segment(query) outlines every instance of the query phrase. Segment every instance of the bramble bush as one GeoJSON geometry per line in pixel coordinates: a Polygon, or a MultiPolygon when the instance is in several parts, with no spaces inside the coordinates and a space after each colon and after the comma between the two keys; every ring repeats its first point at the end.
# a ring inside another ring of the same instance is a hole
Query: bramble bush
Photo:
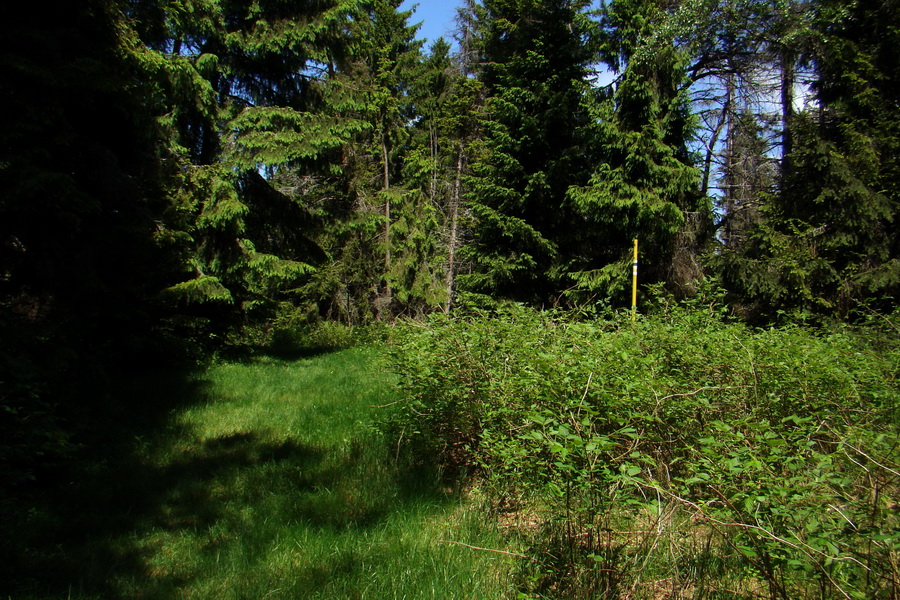
{"type": "Polygon", "coordinates": [[[522,597],[691,598],[900,598],[900,467],[898,381],[900,361],[896,319],[880,318],[877,325],[816,330],[798,325],[761,330],[725,320],[715,302],[661,305],[659,313],[632,323],[627,316],[590,320],[514,306],[456,316],[433,315],[426,323],[409,323],[393,336],[391,359],[406,400],[387,425],[411,457],[439,457],[450,474],[473,473],[491,493],[498,516],[531,545],[530,560],[522,564],[522,597]]]}

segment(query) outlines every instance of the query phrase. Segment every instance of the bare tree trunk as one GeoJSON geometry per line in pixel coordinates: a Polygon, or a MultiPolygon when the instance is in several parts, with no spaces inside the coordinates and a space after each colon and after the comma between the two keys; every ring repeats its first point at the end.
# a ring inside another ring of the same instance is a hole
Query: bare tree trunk
{"type": "Polygon", "coordinates": [[[724,202],[724,221],[723,242],[726,247],[732,246],[732,223],[734,218],[736,182],[734,149],[737,121],[734,117],[735,87],[735,76],[733,67],[729,64],[729,72],[726,77],[726,97],[723,110],[726,127],[725,165],[723,186],[724,202]]]}
{"type": "Polygon", "coordinates": [[[450,228],[448,244],[448,261],[446,277],[446,300],[444,310],[445,313],[449,313],[452,300],[456,263],[455,265],[455,254],[458,241],[458,222],[460,203],[461,177],[464,163],[464,154],[462,148],[458,152],[456,169],[450,203],[450,228]]]}
{"type": "Polygon", "coordinates": [[[782,159],[781,176],[782,186],[785,179],[789,176],[791,169],[790,159],[793,143],[791,128],[794,110],[793,106],[794,100],[795,70],[794,53],[785,48],[780,52],[781,70],[781,99],[782,121],[782,159]]]}
{"type": "Polygon", "coordinates": [[[434,128],[431,128],[430,133],[430,147],[432,162],[432,175],[430,183],[430,200],[434,206],[436,200],[439,171],[438,164],[439,157],[438,136],[434,128]]]}
{"type": "Polygon", "coordinates": [[[708,193],[712,168],[713,158],[715,154],[715,148],[726,122],[726,114],[729,109],[728,105],[726,104],[716,126],[712,132],[711,138],[706,147],[701,185],[701,194],[705,197],[708,193]]]}
{"type": "MultiPolygon", "coordinates": [[[[391,295],[390,279],[389,275],[391,267],[391,204],[389,194],[385,194],[385,205],[384,209],[385,221],[385,255],[384,259],[385,281],[385,294],[389,299],[391,295]]],[[[381,140],[383,159],[383,191],[387,192],[390,188],[389,163],[389,155],[386,137],[383,133],[381,140]]]]}

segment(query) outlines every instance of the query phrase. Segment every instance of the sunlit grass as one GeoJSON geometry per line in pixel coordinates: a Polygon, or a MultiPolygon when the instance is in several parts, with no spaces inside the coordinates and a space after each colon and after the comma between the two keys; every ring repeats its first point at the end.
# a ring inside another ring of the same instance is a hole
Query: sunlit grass
{"type": "MultiPolygon", "coordinates": [[[[391,381],[379,372],[374,351],[354,349],[290,362],[267,357],[216,365],[191,378],[191,398],[182,398],[160,428],[130,438],[126,447],[110,446],[109,463],[94,465],[93,476],[72,485],[85,511],[69,515],[68,532],[72,540],[58,549],[54,559],[66,566],[57,575],[71,580],[38,582],[24,598],[57,597],[36,592],[45,585],[66,590],[71,598],[397,598],[500,598],[509,595],[512,556],[468,547],[501,549],[505,542],[472,502],[442,486],[436,473],[426,470],[407,473],[394,462],[392,450],[371,425],[395,399],[391,381]]],[[[155,381],[133,382],[132,390],[152,397],[155,381]]]]}

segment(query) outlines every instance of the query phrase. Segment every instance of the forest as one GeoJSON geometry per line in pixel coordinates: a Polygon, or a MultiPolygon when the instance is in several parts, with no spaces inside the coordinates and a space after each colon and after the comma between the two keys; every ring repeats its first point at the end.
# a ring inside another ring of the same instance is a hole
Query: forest
{"type": "Polygon", "coordinates": [[[0,28],[0,594],[13,598],[401,598],[900,598],[900,234],[900,5],[887,0],[461,0],[452,40],[421,41],[416,13],[393,0],[83,0],[49,8],[7,7],[0,28]],[[327,531],[315,564],[273,553],[280,542],[327,531]],[[240,529],[254,510],[308,529],[240,529]],[[211,583],[224,553],[236,565],[218,589],[211,583]],[[184,558],[152,562],[180,546],[200,567],[184,558]],[[250,490],[274,482],[268,505],[250,490]],[[638,244],[636,308],[632,296],[634,244],[638,244]],[[403,566],[421,547],[432,548],[420,564],[403,566]],[[392,558],[369,556],[369,536],[392,558]],[[402,546],[421,529],[436,536],[402,546]]]}

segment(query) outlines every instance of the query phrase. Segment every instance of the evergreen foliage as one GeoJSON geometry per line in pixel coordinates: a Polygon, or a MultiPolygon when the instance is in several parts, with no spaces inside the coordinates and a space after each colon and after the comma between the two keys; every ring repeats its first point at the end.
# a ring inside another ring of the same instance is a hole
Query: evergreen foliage
{"type": "Polygon", "coordinates": [[[259,173],[275,174],[302,165],[322,169],[336,151],[366,126],[363,121],[320,110],[324,102],[353,103],[345,94],[325,92],[323,82],[348,54],[348,41],[340,33],[362,14],[357,2],[337,2],[317,7],[258,6],[254,3],[222,5],[213,1],[200,10],[181,12],[174,6],[153,11],[160,21],[154,28],[145,27],[149,39],[146,50],[160,67],[159,98],[160,123],[166,128],[168,143],[164,158],[171,180],[172,202],[162,226],[162,235],[183,251],[189,279],[170,285],[166,294],[190,302],[230,303],[233,322],[261,310],[265,316],[281,301],[297,301],[296,291],[314,271],[313,263],[323,260],[324,253],[311,238],[317,222],[307,199],[277,189],[259,173]]]}
{"type": "Polygon", "coordinates": [[[838,314],[846,314],[852,300],[900,291],[900,250],[894,222],[897,215],[900,184],[895,158],[900,150],[900,110],[898,90],[900,79],[897,50],[900,39],[900,17],[892,3],[843,3],[823,2],[817,13],[817,24],[821,37],[812,57],[819,75],[814,87],[821,109],[816,115],[812,110],[798,119],[795,148],[792,154],[792,178],[776,206],[775,221],[805,233],[804,245],[812,259],[822,258],[828,265],[827,272],[814,271],[807,287],[813,296],[838,314]]]}
{"type": "Polygon", "coordinates": [[[472,16],[477,54],[475,73],[483,83],[486,100],[481,124],[483,136],[473,152],[467,199],[474,221],[472,238],[461,254],[473,265],[470,273],[460,276],[460,284],[468,290],[532,302],[552,302],[565,287],[564,270],[566,246],[573,232],[585,227],[565,200],[569,186],[586,183],[591,160],[590,117],[584,103],[593,56],[592,33],[595,26],[587,14],[588,2],[486,0],[472,16]]]}
{"type": "Polygon", "coordinates": [[[845,318],[863,302],[896,295],[900,281],[897,239],[894,225],[898,198],[897,171],[890,157],[897,155],[898,131],[896,46],[898,29],[896,11],[887,3],[823,3],[816,4],[808,58],[814,67],[814,103],[792,119],[792,146],[782,188],[764,208],[765,220],[755,230],[747,244],[718,258],[728,283],[757,313],[770,314],[791,307],[845,318]]]}
{"type": "Polygon", "coordinates": [[[6,11],[0,27],[0,251],[0,477],[5,482],[0,491],[1,520],[16,518],[6,512],[8,495],[44,477],[73,451],[70,423],[64,417],[81,416],[80,394],[103,382],[102,364],[145,347],[158,315],[153,297],[177,264],[170,254],[158,252],[153,239],[154,219],[163,201],[155,162],[154,141],[142,78],[131,68],[131,46],[126,24],[113,1],[91,0],[43,12],[19,5],[6,11]]]}
{"type": "Polygon", "coordinates": [[[686,229],[694,229],[708,217],[702,213],[706,206],[699,193],[699,173],[692,163],[687,144],[692,132],[685,90],[685,55],[670,45],[648,44],[663,20],[663,14],[655,4],[622,2],[610,5],[604,13],[603,54],[608,65],[623,70],[615,88],[600,99],[594,118],[601,157],[588,185],[573,187],[569,192],[569,201],[590,225],[585,230],[588,234],[576,247],[582,249],[581,254],[573,252],[571,270],[577,294],[599,294],[605,298],[625,294],[631,259],[629,251],[631,238],[640,238],[643,281],[650,282],[668,281],[679,290],[689,289],[698,275],[692,265],[694,247],[689,249],[686,264],[676,264],[674,256],[677,235],[686,229]]]}
{"type": "MultiPolygon", "coordinates": [[[[642,283],[660,282],[689,295],[701,275],[698,264],[718,215],[723,249],[710,254],[710,263],[735,295],[769,315],[791,297],[806,307],[845,315],[853,301],[894,292],[897,280],[896,242],[891,230],[896,203],[897,171],[886,158],[896,151],[892,14],[887,5],[783,4],[690,1],[674,7],[636,0],[611,3],[595,14],[587,2],[489,0],[467,3],[460,12],[460,55],[440,41],[425,55],[410,17],[395,0],[366,3],[344,0],[300,6],[207,0],[186,5],[150,0],[122,3],[109,0],[90,13],[110,24],[88,42],[66,31],[83,16],[65,14],[52,48],[106,57],[106,71],[77,66],[80,79],[47,76],[18,55],[18,45],[50,45],[36,22],[9,39],[9,88],[23,89],[8,112],[22,115],[6,134],[9,149],[28,136],[37,151],[53,153],[54,109],[40,110],[58,86],[75,86],[71,95],[87,99],[92,85],[116,98],[119,139],[103,139],[80,154],[98,172],[115,162],[126,178],[107,177],[106,192],[131,185],[138,200],[113,209],[145,233],[117,254],[124,265],[103,271],[152,273],[153,279],[110,286],[109,301],[120,292],[159,297],[174,323],[194,323],[180,334],[220,335],[285,311],[355,322],[449,308],[456,289],[544,304],[622,300],[632,237],[641,239],[642,283]],[[817,104],[796,115],[792,97],[798,68],[811,65],[817,104]],[[779,74],[782,118],[761,111],[762,81],[766,72],[779,74]],[[607,87],[591,84],[601,60],[617,77],[607,87]],[[154,261],[153,269],[129,269],[124,262],[154,261]],[[783,159],[772,153],[778,128],[779,122],[783,159]]],[[[11,198],[4,255],[16,277],[40,277],[67,260],[36,249],[50,239],[66,247],[51,226],[11,234],[41,184],[70,191],[66,178],[46,179],[27,143],[5,165],[11,198]]],[[[94,207],[80,196],[48,211],[62,223],[77,222],[111,237],[120,227],[77,213],[94,207]]],[[[71,122],[90,123],[92,109],[67,105],[71,122]]],[[[95,303],[96,319],[111,312],[95,303]]]]}
{"type": "Polygon", "coordinates": [[[816,2],[807,4],[694,0],[671,6],[643,0],[613,2],[594,14],[586,1],[502,0],[468,1],[460,12],[460,55],[440,41],[426,55],[398,1],[339,0],[307,5],[206,0],[190,3],[97,1],[83,11],[68,9],[45,21],[16,12],[4,44],[7,114],[16,116],[4,133],[3,255],[7,304],[43,306],[67,296],[85,324],[110,324],[113,313],[127,319],[153,304],[162,324],[194,323],[180,334],[222,334],[286,311],[353,322],[449,308],[456,288],[545,305],[621,299],[631,238],[640,238],[643,283],[661,282],[688,295],[701,275],[697,260],[712,239],[711,224],[719,217],[722,247],[707,258],[737,299],[767,315],[790,304],[845,316],[854,302],[895,293],[899,275],[893,226],[899,183],[891,158],[897,151],[895,20],[890,4],[816,2]],[[795,85],[799,72],[812,75],[815,103],[796,114],[795,85]],[[609,86],[591,84],[601,60],[617,77],[609,86]],[[759,98],[779,92],[781,116],[766,112],[759,98]],[[45,67],[55,55],[67,69],[45,67]],[[74,300],[80,288],[97,299],[74,300]]]}

